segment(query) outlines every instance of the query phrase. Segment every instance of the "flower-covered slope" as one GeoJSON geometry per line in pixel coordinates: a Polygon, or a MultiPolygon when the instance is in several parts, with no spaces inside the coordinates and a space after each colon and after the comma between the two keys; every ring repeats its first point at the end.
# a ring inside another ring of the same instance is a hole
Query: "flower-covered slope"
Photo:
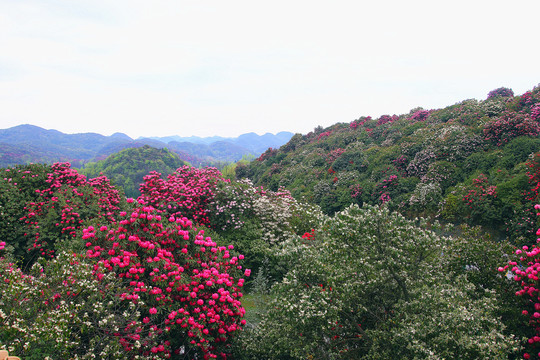
{"type": "Polygon", "coordinates": [[[467,100],[445,108],[428,110],[417,108],[403,115],[384,115],[378,118],[362,117],[349,123],[338,123],[327,128],[318,127],[306,135],[297,134],[285,145],[278,149],[270,149],[247,166],[237,166],[237,178],[248,177],[257,185],[263,185],[274,190],[282,187],[291,191],[292,195],[320,205],[325,213],[332,214],[343,209],[352,203],[363,204],[389,203],[390,208],[412,216],[421,215],[438,216],[443,220],[465,222],[486,227],[497,232],[515,237],[528,236],[535,215],[531,211],[536,193],[532,179],[540,148],[540,86],[515,97],[510,89],[500,88],[490,92],[485,101],[467,100]]]}

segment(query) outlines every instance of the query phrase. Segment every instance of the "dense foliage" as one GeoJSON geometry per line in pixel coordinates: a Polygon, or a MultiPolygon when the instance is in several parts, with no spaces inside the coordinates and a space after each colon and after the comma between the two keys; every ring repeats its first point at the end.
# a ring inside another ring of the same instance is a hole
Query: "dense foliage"
{"type": "MultiPolygon", "coordinates": [[[[204,228],[197,225],[177,211],[172,215],[152,206],[142,197],[121,201],[116,190],[102,177],[88,180],[65,164],[56,164],[51,167],[33,166],[1,170],[9,175],[0,182],[6,191],[1,198],[11,199],[21,193],[16,204],[3,201],[1,211],[8,221],[1,224],[3,235],[27,226],[27,233],[19,232],[3,241],[0,251],[7,256],[0,260],[0,283],[2,296],[0,302],[0,343],[8,346],[9,350],[26,358],[61,357],[92,358],[96,353],[108,358],[209,358],[227,355],[230,336],[242,327],[244,311],[240,301],[244,279],[250,273],[241,266],[243,256],[235,253],[232,246],[220,246],[204,233],[204,228]],[[41,258],[37,261],[33,255],[36,251],[41,258]],[[25,251],[31,240],[34,245],[25,251]]],[[[202,171],[198,185],[206,178],[202,171]]],[[[144,189],[152,192],[149,181],[144,189]]],[[[187,210],[190,204],[180,204],[187,210]]]]}
{"type": "Polygon", "coordinates": [[[180,159],[178,155],[167,150],[154,148],[147,145],[139,148],[128,148],[112,155],[101,161],[88,163],[84,167],[80,172],[92,178],[104,175],[111,180],[116,187],[121,187],[124,191],[125,195],[129,197],[136,197],[140,195],[139,186],[147,174],[154,171],[167,175],[172,173],[178,168],[187,164],[180,159]]]}
{"type": "Polygon", "coordinates": [[[540,358],[540,328],[538,227],[540,176],[540,151],[539,146],[540,92],[538,88],[517,97],[504,88],[494,90],[484,102],[470,100],[439,110],[413,109],[409,114],[360,119],[295,137],[279,149],[269,149],[253,162],[244,161],[226,169],[226,176],[215,168],[195,168],[182,164],[169,151],[146,148],[121,152],[105,162],[93,165],[88,178],[64,163],[24,165],[0,170],[0,347],[24,359],[64,358],[153,359],[480,359],[540,358]],[[140,176],[140,196],[127,198],[115,185],[127,181],[116,174],[140,176]],[[99,174],[110,171],[112,180],[99,174]],[[233,179],[232,169],[240,179],[233,179]]]}
{"type": "Polygon", "coordinates": [[[527,172],[533,161],[532,157],[540,152],[540,86],[520,96],[514,96],[510,89],[502,88],[492,91],[485,101],[466,100],[452,106],[435,110],[414,109],[403,115],[385,115],[377,119],[362,117],[348,124],[339,123],[324,129],[320,127],[305,135],[296,134],[290,142],[278,149],[270,149],[247,166],[237,167],[237,178],[250,177],[256,185],[262,185],[273,190],[283,187],[290,190],[293,196],[320,205],[324,213],[331,214],[343,210],[351,204],[380,204],[389,202],[389,208],[411,216],[439,216],[442,220],[483,226],[491,231],[521,241],[531,235],[531,225],[535,220],[531,210],[535,201],[523,194],[531,192],[536,183],[530,181],[527,172]]]}
{"type": "Polygon", "coordinates": [[[506,298],[496,292],[497,284],[494,267],[502,261],[504,248],[488,239],[467,237],[455,238],[442,236],[421,227],[418,222],[410,221],[384,207],[365,206],[361,209],[355,204],[323,222],[321,228],[307,235],[308,243],[297,257],[294,265],[282,281],[272,289],[276,295],[259,326],[251,331],[246,343],[246,359],[478,359],[506,359],[519,348],[516,336],[510,333],[501,319],[501,314],[506,298]]]}

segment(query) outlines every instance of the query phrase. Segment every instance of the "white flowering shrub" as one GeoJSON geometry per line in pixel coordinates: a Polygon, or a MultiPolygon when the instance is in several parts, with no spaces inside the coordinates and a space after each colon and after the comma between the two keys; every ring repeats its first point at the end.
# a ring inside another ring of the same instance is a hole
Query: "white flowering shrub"
{"type": "Polygon", "coordinates": [[[442,192],[439,183],[435,182],[428,183],[419,183],[417,184],[414,192],[409,199],[409,203],[411,206],[426,209],[431,209],[436,208],[442,196],[442,192]]]}
{"type": "Polygon", "coordinates": [[[253,209],[254,203],[258,196],[260,189],[256,189],[250,179],[242,179],[235,182],[220,182],[215,192],[215,197],[210,205],[212,209],[210,214],[211,218],[212,227],[216,230],[221,232],[234,229],[240,229],[245,223],[245,219],[253,216],[253,209]]]}
{"type": "Polygon", "coordinates": [[[414,158],[407,167],[406,171],[409,176],[415,176],[420,177],[424,175],[428,170],[429,166],[431,162],[435,161],[436,155],[433,148],[427,148],[417,153],[416,153],[414,158]]]}
{"type": "Polygon", "coordinates": [[[57,257],[42,264],[36,263],[27,275],[12,263],[0,258],[0,333],[0,347],[24,359],[43,359],[47,357],[58,359],[86,359],[95,358],[124,359],[125,355],[118,335],[128,336],[136,331],[127,329],[128,324],[139,316],[139,308],[142,304],[129,303],[119,304],[117,299],[122,288],[119,280],[111,273],[105,274],[101,281],[96,281],[93,264],[84,257],[62,251],[57,257]]]}
{"type": "Polygon", "coordinates": [[[233,243],[238,250],[245,255],[245,265],[258,273],[264,261],[268,261],[267,274],[273,281],[280,280],[286,272],[298,249],[301,235],[319,227],[322,220],[326,217],[322,212],[319,206],[296,200],[288,190],[273,191],[254,186],[250,180],[243,179],[238,181],[220,183],[215,192],[215,196],[211,204],[210,221],[215,232],[228,243],[233,243]]]}
{"type": "Polygon", "coordinates": [[[451,240],[419,227],[418,224],[384,208],[352,205],[325,222],[322,229],[307,237],[309,244],[299,253],[296,264],[272,290],[274,299],[259,326],[252,330],[244,343],[245,351],[240,358],[253,359],[408,359],[479,359],[506,359],[508,353],[518,348],[514,338],[504,333],[504,326],[498,316],[494,290],[483,290],[468,280],[463,267],[452,273],[446,263],[445,252],[450,249],[451,240]]]}

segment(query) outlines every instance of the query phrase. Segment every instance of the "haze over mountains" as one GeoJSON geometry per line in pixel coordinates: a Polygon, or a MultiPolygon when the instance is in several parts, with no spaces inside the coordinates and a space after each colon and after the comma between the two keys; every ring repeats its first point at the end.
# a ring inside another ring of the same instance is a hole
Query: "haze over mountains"
{"type": "Polygon", "coordinates": [[[37,126],[25,124],[6,129],[0,129],[0,167],[29,163],[51,163],[61,161],[69,161],[75,166],[79,166],[89,161],[100,160],[123,149],[147,145],[157,148],[166,148],[178,154],[182,160],[187,161],[195,166],[212,164],[222,162],[233,162],[239,160],[245,155],[258,155],[270,147],[275,148],[287,143],[294,133],[289,132],[281,132],[277,134],[270,134],[258,135],[254,133],[243,134],[236,138],[227,138],[216,136],[207,138],[171,136],[155,138],[142,138],[134,139],[122,133],[116,133],[110,136],[93,133],[66,134],[56,130],[47,130],[37,126]]]}

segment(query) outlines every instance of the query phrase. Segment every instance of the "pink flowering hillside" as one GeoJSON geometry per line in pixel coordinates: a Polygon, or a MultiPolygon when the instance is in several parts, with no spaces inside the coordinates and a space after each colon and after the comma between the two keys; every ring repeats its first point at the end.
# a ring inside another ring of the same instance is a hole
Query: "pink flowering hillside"
{"type": "Polygon", "coordinates": [[[413,108],[408,113],[381,116],[377,118],[362,116],[352,121],[345,119],[326,128],[320,126],[306,134],[298,134],[281,148],[270,150],[248,165],[237,168],[237,178],[248,177],[257,185],[276,191],[281,187],[289,190],[294,197],[319,205],[324,213],[331,215],[346,208],[351,204],[379,205],[385,203],[392,209],[413,218],[417,216],[438,217],[445,221],[466,223],[472,226],[480,225],[502,238],[509,237],[518,242],[532,234],[530,224],[536,220],[531,210],[535,203],[526,195],[537,185],[528,181],[527,168],[533,154],[540,154],[540,85],[518,96],[510,89],[502,87],[490,91],[485,99],[469,99],[438,109],[413,108]],[[471,191],[479,191],[474,182],[481,173],[493,190],[486,196],[474,196],[471,191]]]}

